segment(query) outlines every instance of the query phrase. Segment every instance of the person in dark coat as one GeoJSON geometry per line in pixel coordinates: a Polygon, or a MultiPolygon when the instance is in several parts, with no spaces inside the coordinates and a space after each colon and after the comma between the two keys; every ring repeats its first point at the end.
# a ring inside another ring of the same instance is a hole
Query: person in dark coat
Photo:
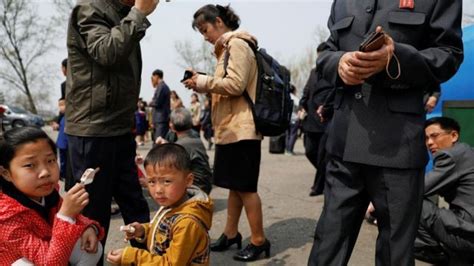
{"type": "MultiPolygon", "coordinates": [[[[302,121],[302,126],[304,134],[304,139],[305,155],[311,163],[317,170],[314,179],[309,195],[314,196],[322,194],[324,183],[325,166],[324,159],[324,146],[325,144],[323,136],[327,125],[327,121],[322,121],[316,112],[320,106],[327,104],[326,99],[334,86],[327,81],[321,78],[316,68],[313,68],[310,73],[308,80],[304,88],[302,97],[299,104],[307,114],[302,121]]],[[[317,53],[321,52],[325,47],[325,43],[321,43],[317,48],[317,53]]]]}
{"type": "Polygon", "coordinates": [[[427,121],[425,126],[426,144],[434,159],[433,170],[425,175],[425,187],[422,211],[417,237],[415,241],[415,257],[420,260],[441,265],[473,265],[474,259],[474,149],[467,144],[459,142],[460,126],[455,120],[447,117],[433,117],[427,121]],[[429,197],[439,194],[449,205],[448,209],[438,207],[429,197]]]}
{"type": "Polygon", "coordinates": [[[158,137],[165,137],[169,130],[170,101],[170,90],[168,86],[163,79],[163,71],[157,68],[152,74],[152,85],[155,90],[152,101],[150,102],[149,106],[153,107],[152,117],[153,121],[153,134],[152,139],[154,143],[158,137]]]}
{"type": "Polygon", "coordinates": [[[317,62],[318,72],[335,87],[334,114],[328,126],[328,138],[326,148],[329,156],[324,191],[324,207],[316,229],[315,238],[308,265],[347,265],[357,238],[369,201],[374,203],[379,231],[376,246],[376,265],[414,265],[413,247],[422,203],[424,168],[428,158],[424,141],[424,129],[425,113],[423,101],[423,90],[431,85],[436,86],[452,77],[458,69],[463,59],[463,46],[461,36],[462,1],[383,0],[369,1],[348,0],[333,2],[328,25],[331,34],[326,42],[327,48],[319,54],[317,62]],[[384,32],[380,48],[365,52],[358,51],[360,44],[373,31],[384,32]]]}

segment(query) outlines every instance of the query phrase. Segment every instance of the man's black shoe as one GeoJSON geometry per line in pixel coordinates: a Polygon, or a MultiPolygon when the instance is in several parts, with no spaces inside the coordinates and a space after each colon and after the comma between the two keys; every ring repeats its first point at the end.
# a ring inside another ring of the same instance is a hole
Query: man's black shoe
{"type": "Polygon", "coordinates": [[[429,247],[415,247],[414,252],[414,257],[418,260],[434,264],[444,265],[448,265],[449,259],[447,255],[443,250],[441,247],[433,246],[434,247],[427,246],[429,247]]]}

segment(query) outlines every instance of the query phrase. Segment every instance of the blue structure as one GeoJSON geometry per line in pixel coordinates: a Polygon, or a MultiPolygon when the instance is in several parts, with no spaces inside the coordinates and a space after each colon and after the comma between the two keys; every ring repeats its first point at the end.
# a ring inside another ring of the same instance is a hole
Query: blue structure
{"type": "MultiPolygon", "coordinates": [[[[442,94],[440,99],[432,113],[427,115],[427,118],[433,117],[442,116],[442,102],[448,100],[474,100],[474,25],[463,28],[464,59],[463,63],[457,73],[449,80],[441,85],[441,92],[442,94]]],[[[430,160],[425,170],[428,171],[432,169],[432,165],[431,154],[430,155],[430,160]]]]}
{"type": "Polygon", "coordinates": [[[456,75],[446,82],[441,85],[441,90],[442,94],[440,100],[432,113],[427,117],[442,116],[442,101],[449,100],[474,100],[474,25],[471,25],[463,28],[464,60],[456,75]]]}

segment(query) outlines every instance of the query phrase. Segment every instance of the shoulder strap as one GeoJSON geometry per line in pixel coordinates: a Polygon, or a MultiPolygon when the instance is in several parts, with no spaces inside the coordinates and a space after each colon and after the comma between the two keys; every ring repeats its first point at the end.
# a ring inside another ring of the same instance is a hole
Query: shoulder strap
{"type": "MultiPolygon", "coordinates": [[[[247,43],[254,53],[256,61],[257,68],[257,72],[260,73],[260,66],[258,56],[257,57],[258,48],[254,43],[248,40],[241,38],[239,39],[243,40],[247,43]]],[[[244,97],[248,103],[251,108],[253,117],[255,118],[254,102],[252,100],[246,88],[243,94],[244,97]]],[[[224,77],[228,75],[227,70],[228,62],[230,57],[230,53],[228,49],[226,49],[224,57],[224,70],[225,72],[224,77]]],[[[258,87],[260,76],[261,75],[257,74],[257,89],[256,94],[258,94],[258,87]]]]}

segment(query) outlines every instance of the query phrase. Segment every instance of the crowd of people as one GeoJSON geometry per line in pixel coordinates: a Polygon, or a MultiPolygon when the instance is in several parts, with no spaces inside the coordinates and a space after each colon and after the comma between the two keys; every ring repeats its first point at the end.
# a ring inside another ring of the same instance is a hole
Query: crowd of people
{"type": "MultiPolygon", "coordinates": [[[[210,265],[210,252],[222,252],[235,245],[239,248],[232,259],[247,262],[270,256],[271,243],[263,228],[262,202],[258,192],[262,136],[255,126],[252,108],[243,95],[245,91],[255,101],[259,78],[259,68],[251,44],[257,46],[257,37],[240,29],[240,18],[230,6],[207,4],[193,14],[192,28],[213,46],[217,62],[214,74],[204,74],[189,68],[191,76],[181,82],[193,92],[187,109],[175,90],[171,90],[164,80],[164,72],[157,68],[151,75],[153,98],[148,102],[140,98],[142,60],[139,43],[151,25],[147,18],[157,7],[159,1],[149,0],[79,1],[72,11],[67,34],[68,59],[61,64],[66,77],[58,104],[60,115],[54,126],[59,132],[56,144],[40,129],[26,127],[7,130],[0,145],[0,265],[103,265],[104,259],[114,265],[210,265]],[[211,241],[208,232],[212,226],[213,204],[211,193],[213,185],[229,190],[224,231],[217,240],[211,241]],[[103,254],[110,223],[112,199],[118,204],[125,226],[120,228],[130,245],[103,254]],[[251,231],[248,242],[244,247],[239,224],[243,209],[251,231]],[[159,209],[151,220],[149,208],[141,188],[146,188],[159,209]],[[143,146],[150,140],[153,146],[143,161],[137,154],[137,146],[143,146]],[[207,142],[207,149],[216,148],[212,169],[201,135],[207,142]],[[58,179],[64,179],[66,192],[59,196],[58,179]]],[[[455,74],[463,59],[460,22],[462,5],[461,1],[399,1],[379,0],[364,6],[355,1],[334,1],[329,20],[330,38],[318,46],[317,65],[311,72],[299,100],[295,86],[290,89],[294,107],[286,135],[286,153],[292,156],[299,129],[303,131],[306,156],[316,170],[310,196],[324,195],[324,207],[317,226],[307,265],[347,265],[365,215],[372,217],[379,229],[376,247],[376,265],[414,265],[414,258],[436,263],[455,265],[472,265],[474,246],[474,149],[459,141],[461,126],[453,119],[445,117],[425,118],[434,108],[441,92],[439,85],[455,74]],[[358,46],[371,31],[383,36],[369,45],[358,46]],[[428,151],[433,155],[434,168],[425,174],[428,151]],[[436,196],[442,196],[449,205],[448,209],[438,207],[436,196]]]]}

